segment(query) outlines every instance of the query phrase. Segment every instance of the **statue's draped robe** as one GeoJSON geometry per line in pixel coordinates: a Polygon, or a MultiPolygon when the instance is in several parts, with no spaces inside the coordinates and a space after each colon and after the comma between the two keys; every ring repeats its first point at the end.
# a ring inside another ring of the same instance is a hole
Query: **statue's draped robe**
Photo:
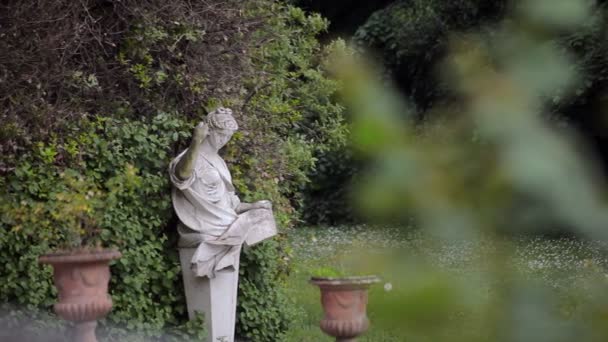
{"type": "Polygon", "coordinates": [[[207,276],[211,279],[215,276],[214,272],[228,267],[236,268],[242,243],[253,244],[276,233],[276,228],[272,211],[268,209],[255,209],[239,214],[235,211],[240,202],[239,198],[235,194],[230,173],[224,161],[217,155],[208,155],[200,154],[197,158],[193,173],[188,179],[182,180],[177,177],[175,169],[179,161],[185,154],[187,149],[174,159],[171,163],[169,169],[171,181],[174,186],[172,192],[173,205],[181,223],[178,227],[180,236],[179,247],[184,248],[196,248],[192,261],[192,269],[196,275],[200,277],[207,276]]]}

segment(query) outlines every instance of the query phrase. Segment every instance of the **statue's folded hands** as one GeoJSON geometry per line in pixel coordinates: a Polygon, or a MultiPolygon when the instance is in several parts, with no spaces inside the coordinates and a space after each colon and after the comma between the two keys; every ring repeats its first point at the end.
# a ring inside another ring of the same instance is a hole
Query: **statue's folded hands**
{"type": "Polygon", "coordinates": [[[256,202],[252,203],[240,203],[238,207],[234,210],[236,210],[237,214],[240,214],[253,209],[266,209],[271,210],[272,208],[272,204],[270,201],[266,200],[256,202]]]}

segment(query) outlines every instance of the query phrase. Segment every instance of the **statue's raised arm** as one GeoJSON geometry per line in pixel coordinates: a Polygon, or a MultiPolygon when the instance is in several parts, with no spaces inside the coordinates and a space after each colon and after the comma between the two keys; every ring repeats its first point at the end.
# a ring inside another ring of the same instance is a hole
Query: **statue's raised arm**
{"type": "Polygon", "coordinates": [[[209,134],[209,128],[207,124],[203,121],[198,124],[195,128],[193,133],[193,137],[190,145],[184,156],[178,162],[175,169],[177,177],[183,181],[191,177],[194,170],[196,159],[199,153],[202,144],[204,140],[209,134]]]}

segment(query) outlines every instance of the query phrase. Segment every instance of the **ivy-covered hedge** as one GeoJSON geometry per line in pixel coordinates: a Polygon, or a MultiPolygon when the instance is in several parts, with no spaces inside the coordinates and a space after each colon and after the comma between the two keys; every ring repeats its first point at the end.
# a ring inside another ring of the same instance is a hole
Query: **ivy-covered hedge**
{"type": "Polygon", "coordinates": [[[184,311],[184,300],[182,292],[173,290],[180,287],[180,270],[176,252],[167,234],[167,223],[172,216],[171,200],[167,195],[169,184],[166,175],[166,159],[172,155],[171,145],[189,135],[185,123],[164,114],[160,114],[147,122],[99,118],[79,121],[69,137],[64,137],[61,142],[38,143],[34,149],[21,157],[13,172],[0,180],[2,212],[2,230],[0,236],[0,260],[11,266],[0,269],[0,300],[26,306],[49,307],[55,300],[55,291],[52,285],[50,268],[38,265],[36,257],[63,243],[64,238],[61,228],[63,218],[54,216],[54,205],[59,194],[69,189],[65,174],[69,172],[78,173],[85,184],[105,189],[110,178],[126,183],[128,177],[136,177],[139,185],[136,189],[123,188],[118,194],[118,201],[105,209],[102,220],[97,224],[103,245],[117,247],[124,256],[112,266],[113,275],[111,287],[115,308],[110,315],[110,322],[121,326],[160,331],[166,324],[177,325],[184,311]],[[68,167],[54,162],[61,155],[68,167]]]}
{"type": "MultiPolygon", "coordinates": [[[[118,202],[106,210],[98,228],[104,245],[119,247],[124,256],[113,265],[112,295],[116,304],[103,330],[112,340],[125,340],[125,332],[144,331],[146,339],[186,323],[180,271],[176,254],[175,216],[172,212],[167,174],[168,163],[189,141],[192,127],[206,113],[220,104],[234,109],[241,128],[224,152],[242,200],[271,199],[280,227],[292,225],[298,220],[302,187],[309,181],[307,175],[315,165],[315,153],[344,144],[347,130],[341,115],[342,108],[331,99],[338,84],[326,78],[320,66],[323,51],[314,36],[326,29],[327,22],[318,15],[308,15],[297,8],[268,0],[208,2],[170,1],[59,1],[47,2],[8,2],[4,7],[0,51],[0,89],[2,105],[0,127],[0,207],[0,264],[11,265],[0,270],[0,301],[22,307],[49,309],[54,298],[49,269],[37,264],[37,256],[61,245],[66,238],[56,227],[63,221],[52,213],[53,196],[69,187],[63,174],[77,174],[92,187],[108,190],[110,178],[121,191],[118,202]],[[138,186],[125,186],[135,179],[138,186]]],[[[280,286],[289,269],[289,255],[280,237],[243,252],[237,324],[237,333],[254,341],[274,341],[290,324],[290,308],[280,286]]],[[[190,325],[181,332],[201,333],[190,325]]]]}

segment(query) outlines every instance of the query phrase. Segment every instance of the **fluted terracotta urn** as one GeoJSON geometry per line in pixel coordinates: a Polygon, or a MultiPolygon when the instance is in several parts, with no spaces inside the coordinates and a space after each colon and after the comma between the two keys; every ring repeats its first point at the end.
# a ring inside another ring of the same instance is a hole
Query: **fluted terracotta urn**
{"type": "Polygon", "coordinates": [[[366,311],[368,299],[368,289],[371,284],[379,282],[378,276],[358,276],[356,277],[333,278],[317,277],[312,277],[310,282],[320,288],[321,296],[321,301],[324,312],[324,316],[320,323],[321,330],[327,334],[336,338],[336,341],[355,341],[358,336],[367,330],[369,326],[369,322],[366,311]]]}
{"type": "Polygon", "coordinates": [[[120,257],[121,253],[114,250],[94,250],[66,253],[52,253],[41,256],[38,261],[43,264],[50,264],[54,271],[54,283],[58,291],[58,301],[54,306],[55,313],[64,319],[74,322],[73,341],[78,342],[97,342],[95,331],[98,319],[105,317],[112,309],[112,300],[108,293],[108,285],[110,277],[109,262],[120,257]]]}

